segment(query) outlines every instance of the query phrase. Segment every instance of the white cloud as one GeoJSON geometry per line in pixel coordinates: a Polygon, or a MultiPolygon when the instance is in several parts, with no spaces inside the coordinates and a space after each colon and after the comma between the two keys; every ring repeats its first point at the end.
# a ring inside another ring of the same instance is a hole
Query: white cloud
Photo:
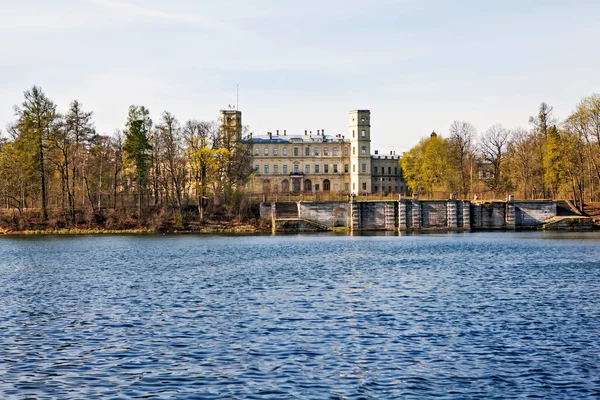
{"type": "Polygon", "coordinates": [[[141,6],[125,2],[114,0],[86,0],[91,4],[116,12],[121,17],[164,20],[167,21],[185,23],[208,30],[215,31],[234,31],[238,29],[232,24],[224,20],[192,13],[176,12],[169,12],[141,6]]]}
{"type": "Polygon", "coordinates": [[[86,29],[101,24],[102,20],[97,17],[87,14],[79,12],[73,12],[67,13],[35,7],[30,8],[22,7],[17,8],[5,9],[0,9],[0,33],[23,33],[56,32],[77,29],[86,29]]]}

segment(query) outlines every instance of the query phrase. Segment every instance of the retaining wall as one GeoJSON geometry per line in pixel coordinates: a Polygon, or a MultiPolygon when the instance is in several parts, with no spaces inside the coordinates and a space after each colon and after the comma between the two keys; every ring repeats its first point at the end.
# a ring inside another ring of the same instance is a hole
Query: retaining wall
{"type": "Polygon", "coordinates": [[[260,203],[260,218],[270,219],[274,209],[276,217],[280,208],[283,219],[283,210],[295,206],[298,210],[298,218],[316,222],[327,227],[348,227],[354,230],[455,230],[505,230],[541,228],[543,222],[557,215],[557,203],[552,201],[475,202],[455,200],[403,200],[395,201],[345,202],[303,202],[283,204],[279,207],[273,203],[260,203]]]}

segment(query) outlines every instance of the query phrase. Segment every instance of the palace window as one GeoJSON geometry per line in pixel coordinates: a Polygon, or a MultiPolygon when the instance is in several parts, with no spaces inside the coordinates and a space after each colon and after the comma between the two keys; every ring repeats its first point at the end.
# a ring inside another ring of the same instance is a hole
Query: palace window
{"type": "Polygon", "coordinates": [[[310,149],[311,148],[307,147],[305,149],[305,154],[306,156],[310,156],[310,149]]]}
{"type": "Polygon", "coordinates": [[[354,164],[352,166],[353,168],[352,169],[354,174],[356,171],[356,167],[355,169],[356,165],[354,164]]]}
{"type": "Polygon", "coordinates": [[[294,150],[294,155],[295,157],[299,156],[299,148],[295,147],[294,150]]]}
{"type": "Polygon", "coordinates": [[[366,164],[362,164],[361,169],[362,173],[365,173],[366,171],[366,164]]]}
{"type": "Polygon", "coordinates": [[[265,147],[264,150],[264,156],[268,156],[269,154],[269,152],[268,147],[265,147]]]}
{"type": "Polygon", "coordinates": [[[314,167],[314,169],[315,173],[319,173],[320,171],[320,167],[317,163],[314,167]]]}
{"type": "Polygon", "coordinates": [[[373,168],[373,174],[376,175],[377,173],[377,168],[375,165],[373,168]]]}
{"type": "Polygon", "coordinates": [[[310,165],[305,165],[305,173],[308,174],[310,173],[310,165]]]}
{"type": "Polygon", "coordinates": [[[388,167],[388,174],[392,175],[390,174],[392,174],[391,169],[391,167],[388,167]]]}
{"type": "Polygon", "coordinates": [[[254,172],[258,174],[259,172],[259,165],[255,165],[254,170],[254,172]]]}
{"type": "Polygon", "coordinates": [[[364,181],[362,184],[362,189],[365,190],[366,190],[366,184],[364,181]]]}
{"type": "Polygon", "coordinates": [[[295,164],[293,168],[294,173],[297,173],[295,174],[299,173],[299,165],[295,164]]]}
{"type": "Polygon", "coordinates": [[[259,156],[259,149],[260,148],[256,147],[254,149],[254,154],[255,156],[259,156]]]}
{"type": "Polygon", "coordinates": [[[323,150],[323,154],[324,156],[328,156],[329,155],[328,148],[329,147],[324,147],[323,150]]]}
{"type": "Polygon", "coordinates": [[[268,165],[264,165],[264,174],[268,174],[269,172],[269,167],[268,165]]]}
{"type": "Polygon", "coordinates": [[[344,164],[344,172],[347,173],[349,172],[349,166],[348,164],[344,164]]]}
{"type": "Polygon", "coordinates": [[[353,190],[356,190],[356,184],[354,183],[352,184],[353,190]]]}
{"type": "Polygon", "coordinates": [[[355,132],[353,129],[352,134],[353,139],[355,136],[355,132]]]}
{"type": "Polygon", "coordinates": [[[366,146],[362,146],[361,150],[361,154],[364,155],[366,155],[366,146]]]}
{"type": "Polygon", "coordinates": [[[398,167],[396,167],[394,168],[395,174],[396,176],[398,173],[398,167]]]}
{"type": "Polygon", "coordinates": [[[283,156],[287,156],[287,147],[284,147],[283,150],[283,156]]]}
{"type": "Polygon", "coordinates": [[[333,156],[338,156],[338,147],[333,147],[333,156]]]}
{"type": "Polygon", "coordinates": [[[324,166],[324,173],[329,173],[329,166],[330,165],[326,164],[324,166]]]}
{"type": "Polygon", "coordinates": [[[273,172],[274,174],[278,174],[279,172],[279,167],[278,165],[274,165],[273,168],[273,172]]]}
{"type": "Polygon", "coordinates": [[[366,131],[363,129],[361,132],[361,136],[362,138],[366,138],[366,131]]]}
{"type": "Polygon", "coordinates": [[[282,167],[284,175],[285,174],[289,173],[288,172],[288,168],[287,164],[284,164],[282,167]]]}
{"type": "Polygon", "coordinates": [[[333,166],[333,171],[334,173],[338,173],[338,166],[339,165],[335,164],[333,166]]]}
{"type": "Polygon", "coordinates": [[[347,183],[345,183],[345,187],[344,185],[346,191],[350,190],[349,189],[349,184],[347,183]]]}
{"type": "Polygon", "coordinates": [[[356,147],[353,146],[352,151],[353,155],[357,154],[356,153],[356,147]]]}
{"type": "Polygon", "coordinates": [[[274,156],[278,156],[278,149],[276,146],[273,150],[273,154],[274,156]]]}
{"type": "Polygon", "coordinates": [[[317,156],[319,155],[319,149],[320,148],[316,147],[314,149],[314,155],[317,156]]]}
{"type": "Polygon", "coordinates": [[[344,156],[346,156],[346,158],[349,154],[349,152],[348,147],[345,147],[344,150],[344,156]]]}

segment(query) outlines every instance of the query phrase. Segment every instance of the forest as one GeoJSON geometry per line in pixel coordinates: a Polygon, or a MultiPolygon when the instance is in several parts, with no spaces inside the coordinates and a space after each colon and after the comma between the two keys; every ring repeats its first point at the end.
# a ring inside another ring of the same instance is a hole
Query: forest
{"type": "Polygon", "coordinates": [[[157,122],[152,121],[147,107],[134,105],[130,106],[124,127],[108,137],[95,131],[92,112],[85,109],[82,103],[74,99],[64,113],[38,86],[24,92],[23,102],[15,107],[15,120],[0,135],[0,174],[1,222],[4,230],[20,231],[38,229],[92,228],[120,230],[125,229],[147,229],[152,231],[186,229],[196,229],[203,224],[242,221],[252,215],[248,198],[244,192],[245,183],[252,173],[252,161],[249,145],[230,139],[233,132],[221,132],[218,121],[189,120],[182,123],[170,112],[164,111],[157,122]]]}
{"type": "Polygon", "coordinates": [[[542,102],[537,113],[529,119],[529,127],[508,129],[498,123],[479,133],[471,123],[464,121],[455,121],[450,125],[447,136],[432,134],[403,155],[401,162],[404,177],[411,191],[422,196],[435,197],[442,193],[457,193],[461,198],[504,199],[511,193],[520,199],[572,199],[581,210],[585,202],[600,202],[600,95],[594,94],[581,100],[572,113],[561,121],[554,115],[552,106],[542,102]]]}

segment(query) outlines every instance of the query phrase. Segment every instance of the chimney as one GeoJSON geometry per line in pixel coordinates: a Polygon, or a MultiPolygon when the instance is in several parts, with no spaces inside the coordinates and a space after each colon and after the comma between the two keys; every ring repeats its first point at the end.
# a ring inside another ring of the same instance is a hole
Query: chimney
{"type": "Polygon", "coordinates": [[[306,130],[305,130],[304,133],[306,136],[308,131],[306,130]]]}
{"type": "Polygon", "coordinates": [[[269,137],[269,139],[272,139],[272,132],[267,132],[267,133],[269,137]]]}
{"type": "Polygon", "coordinates": [[[309,136],[312,136],[312,131],[310,131],[309,134],[309,136]]]}
{"type": "Polygon", "coordinates": [[[322,129],[321,132],[324,137],[325,134],[324,129],[322,129]]]}
{"type": "Polygon", "coordinates": [[[378,150],[375,150],[374,153],[376,155],[378,155],[378,150]]]}
{"type": "Polygon", "coordinates": [[[279,136],[279,130],[276,130],[276,135],[279,136]]]}
{"type": "Polygon", "coordinates": [[[286,136],[286,130],[284,128],[284,136],[286,136]]]}
{"type": "Polygon", "coordinates": [[[321,135],[320,134],[320,130],[317,130],[317,136],[321,135]]]}
{"type": "Polygon", "coordinates": [[[394,152],[390,151],[390,155],[393,155],[393,153],[394,152]]]}

